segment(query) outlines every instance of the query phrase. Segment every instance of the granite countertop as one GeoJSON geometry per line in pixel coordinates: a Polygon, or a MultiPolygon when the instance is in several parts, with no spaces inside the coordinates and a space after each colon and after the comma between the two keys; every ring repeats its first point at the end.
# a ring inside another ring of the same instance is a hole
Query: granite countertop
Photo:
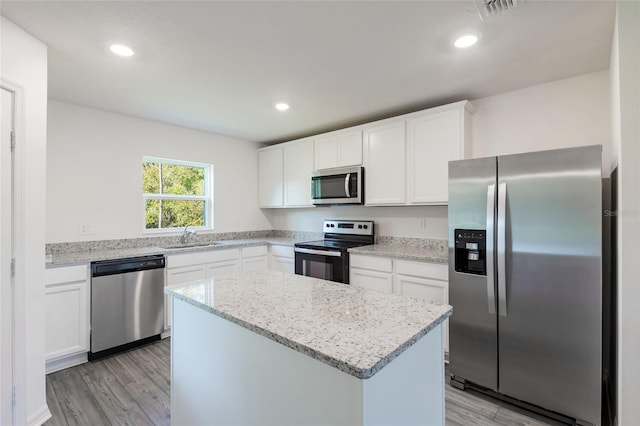
{"type": "Polygon", "coordinates": [[[448,247],[440,245],[428,245],[424,246],[410,245],[382,244],[375,244],[373,245],[364,246],[348,249],[349,253],[354,254],[370,255],[375,256],[388,257],[401,259],[423,261],[448,264],[448,247]]]}
{"type": "Polygon", "coordinates": [[[95,261],[159,254],[169,255],[196,252],[201,251],[220,250],[261,245],[276,245],[293,246],[298,240],[293,238],[281,237],[266,237],[264,238],[255,238],[245,239],[216,241],[216,245],[208,245],[192,247],[185,247],[169,249],[155,246],[132,248],[124,248],[100,250],[101,249],[77,252],[59,253],[51,255],[51,261],[47,261],[46,267],[87,263],[95,261]]]}
{"type": "Polygon", "coordinates": [[[449,305],[439,305],[423,300],[366,290],[347,285],[303,276],[271,271],[238,273],[224,278],[215,278],[165,288],[165,293],[219,316],[360,379],[370,378],[391,361],[451,315],[452,309],[449,305]]]}

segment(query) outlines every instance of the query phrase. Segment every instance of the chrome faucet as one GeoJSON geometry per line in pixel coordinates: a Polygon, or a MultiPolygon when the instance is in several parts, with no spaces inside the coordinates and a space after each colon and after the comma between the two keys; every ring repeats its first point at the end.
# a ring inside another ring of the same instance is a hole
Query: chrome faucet
{"type": "Polygon", "coordinates": [[[187,225],[184,229],[184,230],[180,238],[180,243],[184,244],[188,243],[192,236],[196,235],[195,231],[188,230],[189,226],[191,226],[192,225],[187,225]]]}

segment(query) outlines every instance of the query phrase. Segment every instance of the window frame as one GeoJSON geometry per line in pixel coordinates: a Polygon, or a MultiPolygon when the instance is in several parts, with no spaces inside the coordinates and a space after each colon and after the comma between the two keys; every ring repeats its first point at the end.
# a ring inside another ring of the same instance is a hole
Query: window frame
{"type": "Polygon", "coordinates": [[[164,194],[152,194],[142,193],[142,225],[143,233],[148,233],[152,234],[159,233],[176,233],[183,232],[185,227],[155,228],[146,228],[146,204],[147,200],[172,200],[201,201],[205,201],[205,209],[204,226],[190,226],[190,229],[198,231],[205,230],[214,230],[213,203],[213,175],[214,167],[212,164],[147,156],[143,156],[140,164],[142,168],[146,162],[166,164],[181,166],[203,168],[204,170],[204,195],[186,195],[164,194]]]}

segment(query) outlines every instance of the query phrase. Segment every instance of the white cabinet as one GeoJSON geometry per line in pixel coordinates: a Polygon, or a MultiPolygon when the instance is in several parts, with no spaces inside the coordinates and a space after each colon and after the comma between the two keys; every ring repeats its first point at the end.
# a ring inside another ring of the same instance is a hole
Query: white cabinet
{"type": "Polygon", "coordinates": [[[311,207],[311,174],[313,170],[313,156],[314,148],[312,139],[304,139],[261,149],[259,153],[259,206],[263,208],[292,207],[311,207]]]}
{"type": "Polygon", "coordinates": [[[282,146],[276,146],[263,149],[259,151],[259,207],[281,207],[283,204],[283,150],[282,146]]]}
{"type": "Polygon", "coordinates": [[[246,247],[242,249],[242,271],[251,271],[268,270],[268,249],[266,245],[260,246],[246,247]]]}
{"type": "MultiPolygon", "coordinates": [[[[217,250],[171,255],[167,256],[166,261],[166,274],[165,285],[168,286],[190,282],[208,278],[225,276],[237,272],[241,271],[241,254],[240,249],[229,249],[227,250],[217,250]]],[[[172,297],[165,295],[165,333],[170,329],[171,325],[172,297]]]]}
{"type": "MultiPolygon", "coordinates": [[[[445,264],[437,264],[422,262],[399,260],[394,260],[395,266],[395,280],[397,293],[406,296],[425,299],[440,304],[448,304],[448,266],[445,264]]],[[[443,333],[445,352],[448,352],[448,321],[444,322],[443,333]]]]}
{"type": "Polygon", "coordinates": [[[363,156],[363,164],[365,168],[365,205],[393,205],[404,204],[406,200],[405,187],[406,180],[405,127],[404,119],[384,122],[365,129],[364,133],[363,156]]]}
{"type": "Polygon", "coordinates": [[[392,261],[386,258],[356,255],[350,255],[350,284],[354,286],[386,293],[393,293],[393,288],[392,261]]]}
{"type": "Polygon", "coordinates": [[[360,165],[362,164],[362,130],[354,130],[335,132],[323,135],[314,139],[314,170],[329,168],[360,165]]]}
{"type": "Polygon", "coordinates": [[[448,161],[463,159],[468,156],[470,144],[471,115],[473,108],[469,102],[464,101],[442,107],[434,108],[407,120],[407,202],[413,204],[447,204],[448,198],[448,161]]]}
{"type": "Polygon", "coordinates": [[[47,373],[72,366],[86,361],[89,348],[90,319],[89,315],[90,297],[90,286],[88,265],[73,266],[45,269],[45,356],[47,373]]]}
{"type": "Polygon", "coordinates": [[[294,248],[290,246],[284,246],[272,245],[269,250],[270,254],[270,269],[276,271],[291,273],[295,273],[294,248]]]}
{"type": "MultiPolygon", "coordinates": [[[[402,260],[383,257],[350,254],[350,284],[354,286],[386,293],[395,293],[405,296],[425,299],[440,304],[448,304],[448,266],[444,264],[402,260]]],[[[445,321],[443,329],[445,352],[448,352],[448,321],[445,321]]]]}
{"type": "Polygon", "coordinates": [[[308,207],[312,206],[311,199],[311,176],[313,169],[313,142],[310,138],[284,144],[284,207],[308,207]]]}

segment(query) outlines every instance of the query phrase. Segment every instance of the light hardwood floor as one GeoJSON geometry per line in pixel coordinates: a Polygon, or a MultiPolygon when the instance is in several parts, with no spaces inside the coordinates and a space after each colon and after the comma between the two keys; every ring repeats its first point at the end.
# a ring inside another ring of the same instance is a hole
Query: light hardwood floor
{"type": "MultiPolygon", "coordinates": [[[[170,338],[101,360],[84,364],[48,375],[46,379],[47,401],[53,417],[45,424],[49,426],[68,425],[170,425],[170,338]]],[[[493,426],[531,425],[556,425],[553,421],[524,411],[480,394],[456,389],[446,384],[446,426],[468,425],[493,426]]]]}

